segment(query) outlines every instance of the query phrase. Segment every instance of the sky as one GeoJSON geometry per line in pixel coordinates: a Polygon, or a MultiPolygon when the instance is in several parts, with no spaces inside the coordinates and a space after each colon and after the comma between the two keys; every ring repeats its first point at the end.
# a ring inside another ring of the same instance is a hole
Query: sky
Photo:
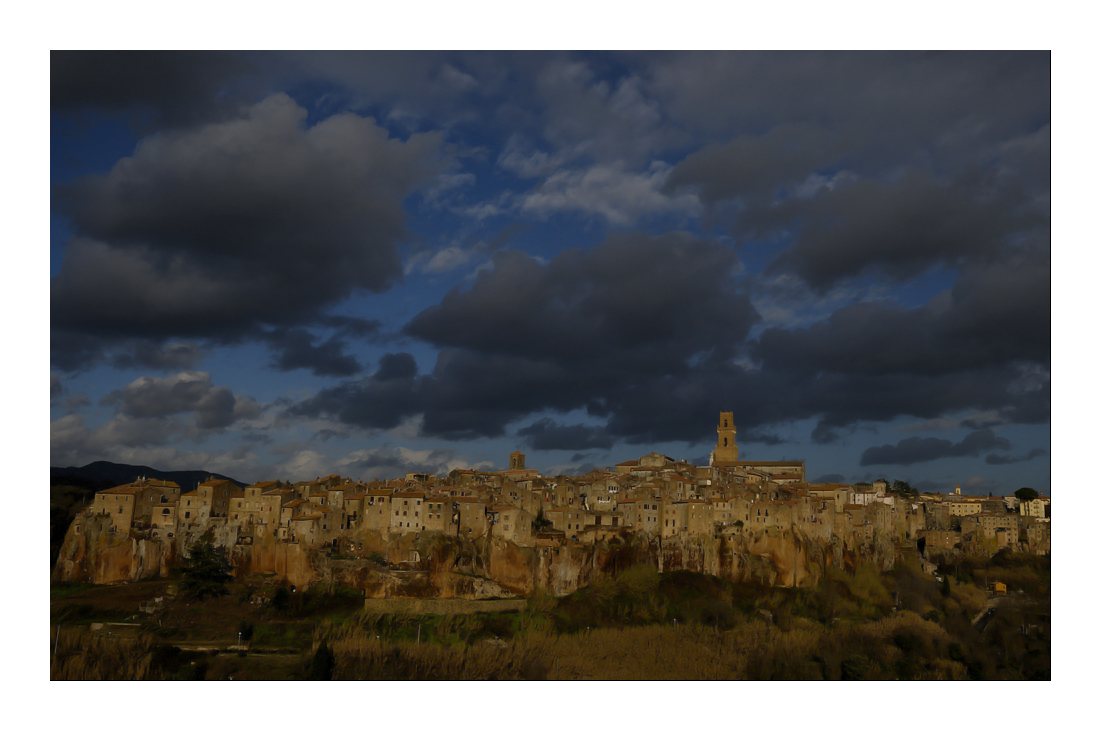
{"type": "Polygon", "coordinates": [[[1051,56],[1050,52],[293,52],[54,52],[50,56],[50,461],[60,467],[105,460],[169,469],[206,469],[242,480],[309,479],[334,472],[364,480],[416,471],[505,468],[514,449],[545,474],[579,474],[655,451],[706,465],[720,411],[733,411],[743,460],[801,459],[815,481],[905,480],[922,490],[1006,494],[1024,485],[1051,494],[1051,56]]]}

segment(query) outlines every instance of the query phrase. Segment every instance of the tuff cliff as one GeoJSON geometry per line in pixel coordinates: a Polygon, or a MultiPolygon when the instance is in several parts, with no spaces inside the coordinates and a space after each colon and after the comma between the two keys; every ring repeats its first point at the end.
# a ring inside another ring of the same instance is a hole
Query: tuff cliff
{"type": "MultiPolygon", "coordinates": [[[[661,571],[689,570],[743,582],[774,586],[813,586],[829,565],[851,569],[868,562],[885,571],[893,566],[898,549],[890,537],[877,533],[868,544],[847,544],[838,539],[811,539],[797,530],[765,530],[737,535],[684,537],[663,540],[638,534],[589,545],[522,547],[499,538],[482,538],[472,541],[436,533],[395,535],[365,530],[355,533],[342,547],[355,548],[354,555],[341,555],[342,548],[323,550],[263,537],[248,545],[237,544],[237,531],[221,522],[208,527],[215,545],[226,547],[236,575],[266,574],[278,576],[300,589],[315,583],[336,583],[360,589],[368,597],[473,598],[528,596],[538,589],[561,597],[603,577],[612,576],[636,564],[651,564],[661,571]]],[[[81,515],[70,528],[51,577],[55,580],[112,583],[166,575],[187,551],[182,539],[158,540],[138,534],[112,533],[108,517],[81,515]]]]}

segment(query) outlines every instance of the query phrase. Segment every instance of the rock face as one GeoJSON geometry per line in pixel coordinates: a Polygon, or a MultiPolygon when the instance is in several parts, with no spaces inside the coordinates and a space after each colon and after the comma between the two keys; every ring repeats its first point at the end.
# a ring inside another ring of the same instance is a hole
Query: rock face
{"type": "MultiPolygon", "coordinates": [[[[273,536],[259,538],[249,545],[238,545],[236,528],[213,520],[208,531],[215,545],[227,548],[236,575],[273,574],[301,589],[315,583],[334,583],[356,588],[373,598],[410,597],[430,599],[528,596],[538,589],[562,597],[600,578],[612,576],[637,564],[651,564],[661,571],[688,570],[767,586],[814,586],[829,565],[851,569],[868,562],[885,571],[893,566],[897,550],[893,539],[878,533],[869,544],[847,545],[835,537],[827,541],[812,539],[795,530],[767,530],[750,534],[662,539],[639,534],[592,545],[569,545],[529,548],[498,538],[470,540],[433,533],[395,535],[363,530],[350,537],[359,554],[376,558],[333,558],[326,552],[276,540],[273,536]]],[[[66,537],[52,575],[53,580],[113,583],[165,575],[188,550],[181,537],[168,541],[110,531],[110,517],[81,515],[75,520],[66,537]]]]}
{"type": "Polygon", "coordinates": [[[81,516],[75,519],[62,546],[51,579],[63,581],[81,581],[104,584],[133,581],[165,574],[172,547],[159,542],[142,540],[127,534],[111,532],[111,516],[81,516]]]}

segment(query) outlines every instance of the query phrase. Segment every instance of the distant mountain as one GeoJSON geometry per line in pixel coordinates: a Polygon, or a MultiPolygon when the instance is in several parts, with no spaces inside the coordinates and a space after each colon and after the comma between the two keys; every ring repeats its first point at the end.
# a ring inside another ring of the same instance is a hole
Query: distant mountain
{"type": "Polygon", "coordinates": [[[81,467],[50,467],[51,484],[55,484],[59,478],[75,478],[93,483],[108,483],[112,486],[130,483],[144,476],[152,479],[172,481],[178,484],[183,491],[194,489],[198,484],[212,478],[217,479],[225,479],[242,488],[247,484],[222,474],[199,470],[162,471],[146,466],[121,464],[104,461],[97,461],[81,467]]]}

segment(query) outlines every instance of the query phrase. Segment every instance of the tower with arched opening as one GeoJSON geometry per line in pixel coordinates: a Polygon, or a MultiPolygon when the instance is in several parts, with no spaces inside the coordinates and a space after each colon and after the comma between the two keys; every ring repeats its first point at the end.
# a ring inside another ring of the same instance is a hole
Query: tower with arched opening
{"type": "Polygon", "coordinates": [[[720,412],[719,422],[717,428],[718,435],[716,447],[712,454],[712,464],[719,466],[732,466],[738,462],[739,452],[736,442],[736,427],[733,420],[733,412],[720,412]]]}

